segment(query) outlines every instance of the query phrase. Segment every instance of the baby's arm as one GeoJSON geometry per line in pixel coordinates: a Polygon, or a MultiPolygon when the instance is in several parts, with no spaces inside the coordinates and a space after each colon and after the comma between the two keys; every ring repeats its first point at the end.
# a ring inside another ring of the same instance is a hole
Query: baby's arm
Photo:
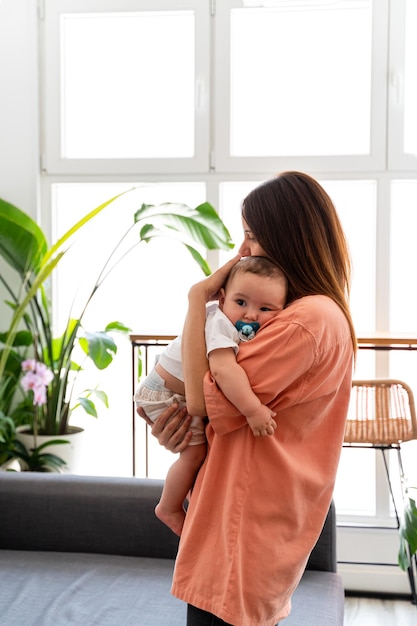
{"type": "Polygon", "coordinates": [[[272,435],[276,429],[277,425],[273,418],[276,414],[265,405],[263,405],[250,386],[250,382],[245,371],[237,362],[233,348],[222,348],[211,351],[209,355],[209,362],[211,374],[227,399],[245,416],[255,436],[268,435],[272,435]]]}

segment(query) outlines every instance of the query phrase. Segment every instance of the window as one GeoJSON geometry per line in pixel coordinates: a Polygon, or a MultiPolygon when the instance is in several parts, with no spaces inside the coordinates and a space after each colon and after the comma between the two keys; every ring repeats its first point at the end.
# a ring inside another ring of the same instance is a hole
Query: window
{"type": "Polygon", "coordinates": [[[94,0],[46,0],[43,24],[45,85],[44,111],[45,145],[43,168],[49,173],[91,173],[113,175],[123,173],[188,172],[208,169],[209,28],[207,6],[195,0],[168,0],[162,1],[124,0],[101,2],[94,0]]]}
{"type": "Polygon", "coordinates": [[[270,171],[292,168],[296,162],[298,168],[309,168],[315,162],[315,169],[326,171],[353,169],[360,163],[370,169],[383,167],[385,113],[379,105],[385,98],[386,84],[377,78],[385,57],[384,20],[382,12],[374,11],[371,0],[338,2],[307,1],[242,3],[237,0],[217,2],[216,43],[215,55],[219,86],[216,90],[216,167],[232,171],[239,169],[270,171]],[[255,4],[255,8],[244,8],[241,4],[255,4]]]}

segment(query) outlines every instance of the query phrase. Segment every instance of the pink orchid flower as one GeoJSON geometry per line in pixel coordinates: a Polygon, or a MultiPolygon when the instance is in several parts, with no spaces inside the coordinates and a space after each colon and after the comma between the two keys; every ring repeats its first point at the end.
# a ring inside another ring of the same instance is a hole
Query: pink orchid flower
{"type": "Polygon", "coordinates": [[[22,362],[22,370],[26,372],[21,381],[22,388],[26,392],[30,390],[33,391],[34,398],[33,400],[33,404],[39,406],[44,405],[47,399],[46,392],[47,387],[53,378],[53,372],[43,363],[37,362],[32,358],[22,362]]]}

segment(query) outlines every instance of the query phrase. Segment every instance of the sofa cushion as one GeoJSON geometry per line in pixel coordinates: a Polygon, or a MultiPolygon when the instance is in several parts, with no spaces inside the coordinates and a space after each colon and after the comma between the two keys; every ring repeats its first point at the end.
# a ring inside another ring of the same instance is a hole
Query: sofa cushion
{"type": "MultiPolygon", "coordinates": [[[[186,605],[171,595],[170,590],[173,567],[173,560],[108,555],[4,550],[1,554],[0,575],[0,607],[1,623],[11,626],[100,626],[184,626],[186,622],[186,605]]],[[[311,624],[323,626],[343,626],[343,590],[340,577],[335,573],[306,571],[293,597],[292,613],[282,622],[283,626],[305,626],[311,624]]]]}
{"type": "Polygon", "coordinates": [[[161,559],[90,554],[20,551],[3,550],[1,554],[0,577],[0,607],[1,623],[10,626],[94,626],[183,626],[186,622],[186,605],[170,594],[173,560],[161,559]]]}
{"type": "Polygon", "coordinates": [[[282,626],[308,626],[312,624],[316,624],[322,626],[343,626],[344,620],[344,592],[341,577],[335,573],[306,570],[292,598],[292,609],[289,617],[281,621],[282,626]]]}

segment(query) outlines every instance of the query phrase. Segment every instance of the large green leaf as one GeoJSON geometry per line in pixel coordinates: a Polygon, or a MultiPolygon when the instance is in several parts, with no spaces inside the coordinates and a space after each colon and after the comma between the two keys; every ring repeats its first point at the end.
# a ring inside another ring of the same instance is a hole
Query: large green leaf
{"type": "Polygon", "coordinates": [[[405,527],[405,536],[410,547],[411,553],[413,554],[417,552],[417,511],[416,504],[415,500],[409,497],[409,501],[405,507],[404,513],[405,527]]]}
{"type": "Polygon", "coordinates": [[[60,362],[61,366],[66,364],[63,361],[69,360],[75,341],[77,331],[80,325],[80,320],[72,318],[70,318],[67,323],[64,334],[59,337],[54,338],[51,343],[52,349],[52,363],[48,359],[48,355],[44,353],[44,360],[49,366],[53,365],[54,370],[60,362]],[[65,351],[65,357],[62,356],[65,351]]]}
{"type": "Polygon", "coordinates": [[[409,568],[411,563],[410,559],[417,551],[417,512],[416,501],[409,496],[404,508],[403,517],[399,530],[400,540],[400,545],[398,555],[398,563],[401,569],[405,571],[409,568]]]}
{"type": "Polygon", "coordinates": [[[124,324],[118,321],[114,321],[107,324],[104,330],[107,332],[113,331],[116,332],[120,332],[124,334],[128,333],[132,331],[132,329],[128,327],[124,324]]]}
{"type": "Polygon", "coordinates": [[[90,398],[91,394],[95,396],[104,404],[106,408],[109,408],[109,402],[108,397],[106,393],[100,390],[96,389],[87,389],[83,392],[85,395],[78,398],[78,404],[74,408],[74,409],[80,406],[83,408],[86,413],[94,417],[98,417],[98,413],[94,402],[90,398]]]}
{"type": "Polygon", "coordinates": [[[183,244],[200,267],[206,276],[211,275],[211,270],[207,262],[198,250],[189,244],[190,238],[188,233],[184,233],[168,228],[164,228],[164,224],[161,224],[162,228],[156,228],[151,224],[146,224],[140,231],[139,236],[141,241],[149,242],[151,240],[157,237],[167,237],[183,244]]]}
{"type": "MultiPolygon", "coordinates": [[[[18,347],[23,347],[21,346],[27,347],[33,344],[33,339],[32,334],[28,331],[23,330],[17,332],[14,337],[13,346],[18,347]]],[[[6,343],[8,336],[8,332],[0,333],[0,343],[6,343]]]]}
{"type": "MultiPolygon", "coordinates": [[[[13,350],[11,350],[5,363],[4,374],[0,382],[0,410],[4,412],[6,415],[10,415],[10,411],[14,396],[15,396],[15,391],[21,376],[21,367],[22,359],[20,355],[13,350]]],[[[0,349],[0,356],[2,355],[2,351],[0,349]]]]}
{"type": "Polygon", "coordinates": [[[21,303],[17,306],[11,321],[7,335],[7,339],[5,343],[5,349],[4,349],[0,359],[0,379],[2,378],[4,371],[4,367],[7,360],[8,354],[14,342],[16,334],[18,331],[18,325],[25,314],[28,304],[35,296],[37,292],[42,286],[43,283],[63,256],[64,252],[62,252],[49,262],[37,275],[21,303]]]}
{"type": "Polygon", "coordinates": [[[152,225],[153,231],[141,230],[141,237],[147,241],[151,236],[155,236],[158,232],[168,234],[171,229],[173,235],[187,245],[198,244],[208,249],[220,249],[227,250],[234,247],[228,231],[210,203],[206,202],[193,209],[184,204],[176,203],[164,203],[160,205],[150,205],[142,204],[141,208],[136,212],[134,218],[136,223],[145,222],[152,225]]]}
{"type": "Polygon", "coordinates": [[[94,403],[89,398],[83,397],[79,397],[81,398],[78,398],[79,405],[83,408],[85,412],[93,417],[97,418],[98,414],[94,403]]]}
{"type": "Polygon", "coordinates": [[[209,276],[211,273],[211,269],[208,264],[207,262],[198,251],[194,248],[186,244],[185,245],[185,246],[188,250],[193,258],[197,263],[200,267],[206,276],[209,276]]]}
{"type": "Polygon", "coordinates": [[[47,251],[48,245],[44,234],[36,222],[25,213],[13,205],[0,198],[0,254],[6,261],[10,265],[23,277],[29,272],[38,273],[41,263],[47,251]]]}
{"type": "Polygon", "coordinates": [[[94,333],[88,332],[85,333],[85,337],[80,337],[79,343],[84,352],[92,359],[96,367],[101,370],[106,368],[112,362],[113,358],[117,351],[117,346],[111,336],[104,332],[99,331],[94,333]]]}
{"type": "Polygon", "coordinates": [[[44,264],[57,253],[68,240],[87,223],[104,210],[108,206],[120,197],[133,190],[134,188],[121,192],[121,193],[111,198],[94,209],[87,214],[75,224],[58,239],[56,243],[52,245],[50,249],[46,253],[43,262],[44,264]]]}
{"type": "Polygon", "coordinates": [[[43,452],[48,446],[62,444],[69,444],[68,440],[54,439],[34,448],[27,450],[21,442],[16,440],[15,443],[14,456],[22,461],[28,471],[39,472],[48,472],[52,471],[59,472],[66,466],[66,462],[61,458],[55,454],[43,452]]]}

